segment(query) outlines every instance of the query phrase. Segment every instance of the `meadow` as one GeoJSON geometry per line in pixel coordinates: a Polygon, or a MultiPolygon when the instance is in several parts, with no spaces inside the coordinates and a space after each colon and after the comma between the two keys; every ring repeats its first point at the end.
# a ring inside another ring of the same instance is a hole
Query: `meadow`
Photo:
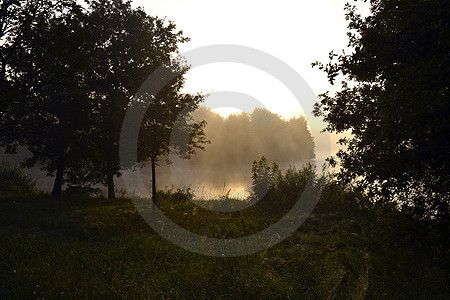
{"type": "MultiPolygon", "coordinates": [[[[369,208],[358,205],[347,194],[330,191],[324,193],[312,215],[293,235],[276,245],[260,253],[234,258],[205,256],[182,249],[157,235],[136,211],[133,201],[126,197],[110,200],[101,197],[67,196],[57,198],[41,193],[20,196],[2,195],[0,202],[0,299],[101,298],[180,299],[360,299],[445,299],[448,294],[448,258],[445,238],[437,234],[430,238],[429,224],[413,220],[393,208],[369,208]]],[[[246,235],[266,227],[278,219],[281,212],[268,213],[256,205],[241,212],[219,213],[200,208],[194,204],[180,191],[159,192],[158,207],[172,220],[191,231],[217,237],[234,237],[246,235]]]]}

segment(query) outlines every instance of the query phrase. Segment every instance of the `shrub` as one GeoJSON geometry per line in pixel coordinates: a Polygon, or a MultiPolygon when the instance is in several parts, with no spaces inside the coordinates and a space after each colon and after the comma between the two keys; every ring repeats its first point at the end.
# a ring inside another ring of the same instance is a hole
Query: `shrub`
{"type": "Polygon", "coordinates": [[[190,201],[192,200],[194,196],[193,191],[190,187],[185,187],[181,189],[180,188],[174,189],[173,187],[169,189],[162,191],[163,190],[158,190],[158,198],[160,199],[164,199],[168,200],[173,203],[190,201]]]}
{"type": "Polygon", "coordinates": [[[337,212],[341,212],[346,213],[353,212],[367,205],[363,204],[364,196],[356,192],[348,185],[341,182],[337,180],[335,176],[328,175],[330,176],[324,176],[324,183],[320,199],[317,205],[317,210],[330,213],[337,212]]]}
{"type": "Polygon", "coordinates": [[[259,201],[257,205],[263,209],[272,212],[280,212],[289,210],[300,197],[308,181],[312,180],[316,186],[318,183],[314,167],[310,164],[305,165],[304,167],[298,170],[294,167],[289,167],[284,173],[279,169],[278,165],[274,163],[270,168],[266,160],[263,156],[259,161],[254,161],[252,168],[252,192],[251,196],[252,200],[259,201]]]}
{"type": "Polygon", "coordinates": [[[36,188],[35,181],[23,172],[23,169],[13,166],[3,160],[0,164],[0,195],[19,195],[28,194],[36,192],[36,188]]]}

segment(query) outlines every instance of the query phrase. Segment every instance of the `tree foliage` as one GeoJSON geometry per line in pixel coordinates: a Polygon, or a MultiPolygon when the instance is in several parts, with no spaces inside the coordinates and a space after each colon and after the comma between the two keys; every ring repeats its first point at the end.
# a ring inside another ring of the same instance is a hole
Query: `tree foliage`
{"type": "MultiPolygon", "coordinates": [[[[173,57],[178,55],[178,46],[187,40],[172,22],[150,16],[140,8],[131,8],[131,1],[119,1],[115,0],[103,1],[94,0],[89,2],[87,17],[95,38],[92,56],[93,66],[88,75],[88,86],[91,100],[95,105],[90,115],[91,129],[86,139],[90,141],[89,152],[82,168],[72,174],[78,183],[84,182],[91,183],[102,183],[108,185],[108,197],[115,198],[113,176],[119,176],[122,167],[119,160],[119,143],[122,121],[133,97],[138,90],[140,86],[151,73],[161,66],[169,66],[173,68],[180,68],[173,57]]],[[[158,101],[173,104],[164,106],[169,110],[177,110],[174,103],[161,96],[158,101]]],[[[176,94],[180,88],[171,86],[165,89],[167,97],[173,97],[169,93],[176,94]]]]}
{"type": "MultiPolygon", "coordinates": [[[[28,167],[38,164],[51,175],[56,172],[53,194],[60,196],[64,182],[75,189],[100,183],[108,185],[108,197],[114,198],[114,176],[120,175],[121,167],[118,152],[121,124],[133,97],[147,77],[160,67],[182,71],[175,81],[169,83],[158,96],[156,104],[163,108],[158,110],[158,122],[153,124],[158,130],[171,128],[177,114],[189,107],[195,108],[203,98],[179,93],[184,81],[182,77],[188,68],[179,57],[178,46],[187,40],[172,22],[148,15],[140,8],[133,8],[130,1],[120,0],[88,0],[83,7],[75,0],[18,0],[1,2],[0,13],[0,101],[0,145],[5,146],[8,153],[14,153],[18,146],[26,147],[33,155],[23,163],[28,167]]],[[[201,141],[203,122],[195,125],[191,135],[191,142],[201,141]],[[194,138],[199,133],[199,139],[194,138]]],[[[152,134],[153,138],[144,142],[165,150],[152,134]]],[[[186,123],[189,116],[185,114],[177,117],[186,123]]],[[[148,131],[148,122],[144,122],[144,132],[148,131]]]]}
{"type": "Polygon", "coordinates": [[[1,47],[3,57],[10,57],[3,68],[8,71],[4,76],[4,84],[9,88],[1,92],[5,103],[1,118],[2,142],[10,153],[15,152],[17,145],[24,146],[34,155],[25,161],[24,165],[30,167],[38,163],[50,174],[56,173],[53,195],[61,194],[64,168],[70,164],[71,149],[76,148],[80,143],[78,134],[86,122],[86,117],[90,110],[88,98],[85,92],[84,72],[90,67],[88,56],[89,37],[86,24],[81,16],[81,8],[73,1],[26,1],[22,3],[19,1],[4,8],[16,16],[17,20],[12,17],[5,21],[5,26],[13,26],[6,39],[8,42],[1,47]],[[22,29],[12,29],[16,27],[22,27],[22,29]],[[20,8],[14,6],[23,4],[20,8]]]}
{"type": "Polygon", "coordinates": [[[328,125],[326,130],[333,132],[351,131],[351,137],[342,139],[341,143],[347,147],[337,153],[337,161],[342,166],[341,179],[356,182],[377,201],[397,201],[416,216],[436,215],[444,219],[448,214],[449,194],[448,187],[450,166],[448,157],[450,136],[448,91],[449,75],[449,60],[448,28],[449,12],[446,1],[434,0],[370,0],[371,14],[363,19],[354,6],[346,4],[346,18],[349,23],[348,28],[349,46],[353,52],[340,54],[330,53],[330,62],[326,64],[314,63],[327,73],[330,83],[334,84],[338,77],[343,78],[340,90],[333,95],[328,93],[321,94],[314,110],[315,116],[323,116],[328,125]]]}
{"type": "Polygon", "coordinates": [[[55,13],[59,10],[65,1],[21,0],[5,0],[0,3],[0,88],[1,92],[0,97],[0,107],[2,111],[10,107],[11,102],[17,102],[21,96],[27,95],[44,86],[51,78],[42,81],[37,63],[41,57],[47,53],[44,43],[37,45],[36,52],[30,50],[30,41],[35,40],[40,40],[41,30],[46,30],[49,20],[53,18],[55,13]],[[29,88],[25,88],[27,83],[29,88]],[[39,82],[39,84],[32,84],[39,82]]]}
{"type": "Polygon", "coordinates": [[[185,82],[184,74],[188,71],[188,67],[175,60],[176,64],[163,67],[162,76],[163,81],[167,80],[168,82],[157,95],[148,95],[138,103],[149,103],[139,134],[138,147],[138,160],[141,162],[149,161],[152,173],[152,191],[153,203],[157,201],[156,182],[156,166],[162,158],[166,158],[166,162],[170,163],[169,155],[175,155],[183,159],[187,159],[194,155],[198,149],[204,150],[203,145],[209,142],[206,138],[204,133],[205,121],[195,121],[191,114],[203,100],[205,96],[199,95],[193,95],[181,92],[185,82]]]}

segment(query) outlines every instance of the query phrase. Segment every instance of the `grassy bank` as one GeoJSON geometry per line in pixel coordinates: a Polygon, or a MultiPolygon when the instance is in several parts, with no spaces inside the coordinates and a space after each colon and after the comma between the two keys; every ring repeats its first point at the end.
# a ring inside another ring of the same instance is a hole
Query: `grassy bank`
{"type": "MultiPolygon", "coordinates": [[[[110,200],[95,198],[64,197],[56,199],[44,195],[31,197],[4,197],[0,202],[0,298],[123,298],[173,299],[188,298],[241,298],[368,299],[394,298],[399,299],[444,299],[448,296],[447,279],[448,266],[447,249],[443,244],[428,241],[421,232],[425,226],[394,212],[384,212],[385,218],[380,212],[358,209],[336,210],[319,207],[307,221],[288,239],[263,252],[239,258],[217,258],[198,255],[177,247],[157,235],[143,220],[130,200],[125,198],[110,200]]],[[[214,213],[197,208],[183,199],[176,201],[169,194],[162,197],[159,207],[173,220],[192,231],[203,232],[207,228],[209,236],[224,237],[242,236],[263,228],[276,220],[277,216],[264,215],[255,208],[241,213],[214,213]]]]}

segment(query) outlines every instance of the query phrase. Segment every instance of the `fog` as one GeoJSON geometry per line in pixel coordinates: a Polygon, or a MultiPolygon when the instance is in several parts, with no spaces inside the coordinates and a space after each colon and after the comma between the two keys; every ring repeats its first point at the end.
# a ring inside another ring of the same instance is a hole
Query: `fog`
{"type": "MultiPolygon", "coordinates": [[[[292,166],[299,167],[315,158],[313,139],[307,125],[307,121],[303,117],[286,120],[268,110],[257,108],[251,114],[244,112],[224,117],[207,108],[201,108],[195,112],[195,119],[208,121],[204,131],[210,143],[206,145],[204,151],[200,150],[189,160],[182,160],[171,156],[172,164],[167,164],[166,159],[162,159],[157,169],[157,189],[163,189],[191,187],[197,196],[205,198],[214,197],[229,192],[234,196],[243,197],[247,195],[245,191],[251,182],[251,167],[253,161],[265,156],[269,163],[276,162],[282,170],[292,166]]],[[[40,171],[38,166],[31,169],[24,169],[27,174],[37,179],[37,184],[39,188],[47,191],[51,190],[54,178],[46,176],[46,172],[40,171]]],[[[134,178],[141,177],[148,191],[151,183],[151,172],[147,166],[139,172],[124,171],[124,177],[134,173],[134,178]]],[[[17,165],[26,157],[32,154],[20,147],[18,155],[7,155],[3,154],[1,158],[17,165]]],[[[115,180],[117,189],[124,189],[129,193],[135,192],[133,185],[124,186],[124,178],[120,177],[115,180]]],[[[99,187],[104,191],[104,187],[99,187]]]]}
{"type": "MultiPolygon", "coordinates": [[[[283,170],[291,166],[299,167],[315,158],[314,151],[314,143],[305,118],[301,117],[288,120],[284,120],[279,116],[267,110],[258,108],[250,114],[245,112],[231,115],[225,118],[207,108],[202,108],[195,112],[195,119],[207,121],[205,132],[210,144],[206,145],[204,151],[200,151],[187,162],[172,157],[172,164],[167,165],[163,160],[157,170],[157,185],[160,189],[189,186],[195,191],[197,196],[208,198],[228,192],[244,196],[244,190],[251,184],[251,170],[252,162],[265,156],[270,163],[276,162],[283,170]]],[[[151,176],[149,170],[145,169],[142,173],[147,184],[150,184],[151,176]]]]}

